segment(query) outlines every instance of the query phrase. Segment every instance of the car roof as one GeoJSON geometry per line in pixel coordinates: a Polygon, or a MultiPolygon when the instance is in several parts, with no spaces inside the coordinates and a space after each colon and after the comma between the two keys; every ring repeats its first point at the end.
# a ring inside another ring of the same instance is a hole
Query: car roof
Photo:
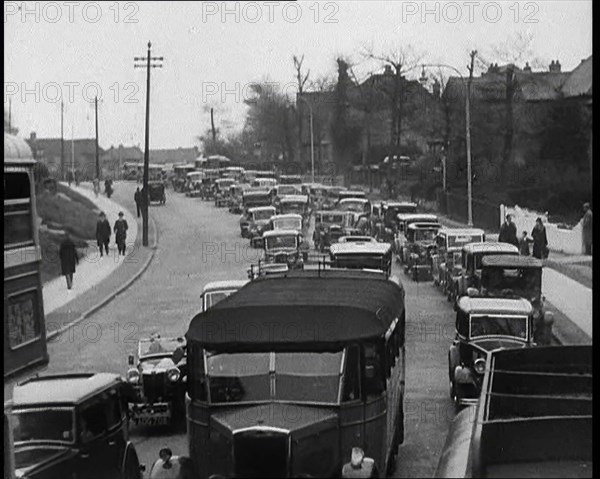
{"type": "Polygon", "coordinates": [[[252,213],[261,211],[265,211],[269,210],[271,211],[275,210],[275,207],[271,206],[260,206],[256,207],[253,207],[248,209],[249,212],[252,213]]]}
{"type": "Polygon", "coordinates": [[[286,214],[281,214],[275,215],[270,219],[274,221],[281,219],[297,219],[302,220],[302,216],[299,214],[293,213],[290,213],[286,214]]]}
{"type": "Polygon", "coordinates": [[[359,190],[343,190],[338,193],[349,194],[354,194],[365,195],[367,194],[363,191],[359,190]]]}
{"type": "Polygon", "coordinates": [[[404,309],[404,293],[401,286],[381,275],[364,273],[344,274],[344,271],[292,271],[274,276],[267,276],[250,282],[235,294],[224,299],[212,308],[195,316],[190,323],[186,336],[188,343],[195,341],[205,346],[237,351],[284,347],[321,350],[341,346],[353,341],[381,338],[397,317],[401,317],[404,309]],[[251,334],[242,334],[251,326],[251,334]],[[291,327],[295,333],[290,334],[291,327]]]}
{"type": "Polygon", "coordinates": [[[243,280],[223,280],[210,282],[206,284],[203,288],[202,293],[227,290],[238,289],[244,286],[248,281],[247,279],[243,280]]]}
{"type": "Polygon", "coordinates": [[[419,206],[416,203],[412,202],[392,201],[386,201],[388,202],[384,202],[384,205],[389,207],[400,206],[411,206],[415,207],[419,206]]]}
{"type": "Polygon", "coordinates": [[[349,238],[353,238],[349,241],[352,242],[376,242],[376,240],[372,237],[365,235],[347,235],[345,236],[339,237],[338,242],[342,243],[343,242],[348,241],[349,238]]]}
{"type": "Polygon", "coordinates": [[[344,198],[339,201],[339,204],[354,202],[357,202],[366,203],[370,201],[368,198],[359,198],[354,197],[350,198],[344,198]]]}
{"type": "Polygon", "coordinates": [[[335,243],[330,246],[330,251],[332,255],[353,253],[362,254],[366,253],[379,254],[384,254],[391,250],[391,246],[389,243],[369,242],[344,242],[340,243],[335,243]]]}
{"type": "Polygon", "coordinates": [[[453,236],[468,236],[481,235],[485,234],[484,229],[474,228],[451,228],[443,227],[439,232],[440,235],[453,236]]]}
{"type": "Polygon", "coordinates": [[[531,303],[527,300],[523,298],[503,298],[475,297],[464,296],[459,299],[457,304],[458,308],[468,314],[488,313],[501,314],[530,315],[533,309],[531,303]]]}
{"type": "Polygon", "coordinates": [[[482,266],[487,267],[525,268],[542,268],[543,264],[541,260],[529,256],[513,255],[487,255],[482,260],[482,266]]]}
{"type": "Polygon", "coordinates": [[[519,251],[517,247],[513,245],[508,243],[498,242],[477,242],[475,243],[470,243],[463,246],[463,251],[470,253],[487,253],[491,254],[496,253],[513,253],[518,254],[519,251]]]}
{"type": "Polygon", "coordinates": [[[408,229],[414,230],[423,229],[437,229],[441,228],[441,224],[434,222],[428,223],[430,222],[416,222],[408,225],[408,229]]]}
{"type": "Polygon", "coordinates": [[[277,230],[273,230],[264,232],[263,234],[263,238],[265,238],[284,235],[297,235],[299,234],[298,230],[292,229],[279,229],[277,230]]]}
{"type": "Polygon", "coordinates": [[[411,213],[399,213],[395,216],[404,220],[417,220],[437,222],[438,220],[438,216],[433,214],[411,213]]]}
{"type": "Polygon", "coordinates": [[[66,405],[71,405],[79,403],[102,390],[120,384],[122,379],[119,375],[111,373],[66,373],[34,377],[14,387],[12,402],[15,408],[45,404],[66,405]]]}
{"type": "MultiPolygon", "coordinates": [[[[283,202],[289,201],[290,202],[294,201],[295,202],[299,202],[299,201],[303,202],[307,202],[308,200],[308,196],[306,195],[283,195],[280,201],[283,202]]],[[[292,186],[294,185],[290,185],[288,186],[292,186]]]]}

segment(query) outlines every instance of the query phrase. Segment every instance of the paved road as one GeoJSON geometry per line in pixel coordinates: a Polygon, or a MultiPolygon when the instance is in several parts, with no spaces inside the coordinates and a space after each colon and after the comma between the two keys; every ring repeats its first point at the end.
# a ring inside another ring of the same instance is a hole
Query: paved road
{"type": "MultiPolygon", "coordinates": [[[[49,372],[79,369],[126,373],[127,356],[135,350],[137,339],[159,331],[163,336],[184,334],[191,318],[199,309],[199,295],[204,284],[212,280],[245,278],[247,267],[257,259],[257,251],[249,249],[239,235],[238,217],[207,203],[170,191],[166,206],[151,206],[151,212],[159,228],[159,246],[152,264],[133,286],[90,318],[64,334],[49,346],[50,359],[49,372]]],[[[416,284],[407,278],[394,266],[406,287],[407,327],[407,382],[405,443],[400,448],[396,473],[398,477],[431,476],[435,469],[438,455],[444,442],[449,423],[454,414],[448,394],[447,365],[447,349],[452,339],[453,325],[453,311],[442,295],[434,289],[430,282],[416,284]]],[[[167,444],[177,454],[187,454],[187,440],[185,434],[156,429],[132,430],[132,437],[137,446],[141,461],[149,466],[154,460],[159,449],[167,444]]],[[[116,185],[115,201],[130,208],[135,184],[120,183],[116,185]]]]}

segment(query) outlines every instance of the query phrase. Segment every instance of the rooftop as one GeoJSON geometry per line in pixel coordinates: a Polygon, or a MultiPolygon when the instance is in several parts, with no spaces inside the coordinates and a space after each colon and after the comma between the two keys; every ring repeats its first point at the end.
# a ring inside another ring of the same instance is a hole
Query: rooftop
{"type": "Polygon", "coordinates": [[[474,297],[463,296],[458,301],[458,308],[468,314],[488,313],[493,314],[505,314],[528,315],[532,313],[532,307],[530,302],[523,298],[514,299],[500,298],[474,297]]]}

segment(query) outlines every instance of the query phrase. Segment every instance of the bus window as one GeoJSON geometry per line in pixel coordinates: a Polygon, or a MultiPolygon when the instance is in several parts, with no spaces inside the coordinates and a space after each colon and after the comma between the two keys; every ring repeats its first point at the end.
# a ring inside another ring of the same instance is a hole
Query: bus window
{"type": "Polygon", "coordinates": [[[188,376],[188,391],[191,398],[198,401],[207,401],[207,388],[205,371],[204,356],[202,348],[196,346],[188,347],[188,360],[190,365],[189,370],[192,376],[188,376]]]}
{"type": "Polygon", "coordinates": [[[364,391],[366,398],[377,397],[381,395],[384,390],[385,381],[383,379],[383,373],[384,359],[381,353],[375,344],[368,344],[364,346],[364,369],[365,383],[364,391]]]}
{"type": "Polygon", "coordinates": [[[342,401],[345,402],[357,400],[361,398],[360,389],[360,351],[357,345],[348,346],[347,352],[344,379],[343,377],[343,392],[342,401]]]}
{"type": "Polygon", "coordinates": [[[5,172],[4,179],[4,242],[5,248],[16,247],[34,243],[33,223],[31,213],[30,179],[28,173],[24,172],[5,172]]]}

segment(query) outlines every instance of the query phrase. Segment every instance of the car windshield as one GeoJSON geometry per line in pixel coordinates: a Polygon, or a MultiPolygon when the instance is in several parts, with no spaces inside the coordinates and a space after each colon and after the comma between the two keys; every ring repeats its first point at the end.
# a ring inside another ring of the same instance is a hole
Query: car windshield
{"type": "Polygon", "coordinates": [[[415,213],[416,211],[416,205],[399,205],[397,206],[390,206],[388,211],[388,215],[394,217],[399,214],[415,213]]]}
{"type": "Polygon", "coordinates": [[[357,236],[347,236],[344,238],[344,242],[372,242],[374,238],[366,236],[361,236],[355,235],[357,236]]]}
{"type": "Polygon", "coordinates": [[[344,223],[344,215],[324,214],[321,217],[321,222],[328,224],[340,224],[340,225],[344,223]]]}
{"type": "Polygon", "coordinates": [[[473,254],[475,262],[475,269],[480,270],[482,269],[482,261],[484,256],[493,254],[494,255],[515,255],[518,253],[508,252],[510,253],[496,252],[490,250],[489,252],[485,253],[481,252],[475,253],[473,254]]]}
{"type": "Polygon", "coordinates": [[[267,220],[271,218],[275,213],[275,212],[276,211],[268,209],[270,210],[261,210],[253,212],[253,218],[255,221],[258,220],[267,220]]]}
{"type": "Polygon", "coordinates": [[[278,219],[273,221],[274,229],[302,229],[302,221],[298,218],[285,218],[283,219],[278,219]]]}
{"type": "Polygon", "coordinates": [[[363,211],[365,202],[360,201],[344,201],[340,203],[339,207],[342,211],[346,211],[359,212],[363,211]]]}
{"type": "Polygon", "coordinates": [[[300,194],[300,189],[294,186],[288,185],[280,185],[277,191],[278,195],[282,196],[283,195],[289,195],[300,194]]]}
{"type": "Polygon", "coordinates": [[[64,408],[56,409],[47,407],[42,410],[13,410],[14,424],[13,432],[15,443],[33,441],[41,441],[74,442],[73,408],[64,408]]]}
{"type": "Polygon", "coordinates": [[[234,290],[227,290],[225,291],[216,291],[205,293],[204,298],[204,310],[208,309],[212,307],[236,291],[234,290]]]}
{"type": "Polygon", "coordinates": [[[155,354],[171,353],[184,344],[184,342],[180,341],[175,338],[156,338],[156,339],[140,341],[139,346],[139,352],[140,356],[155,354]]]}
{"type": "Polygon", "coordinates": [[[305,203],[301,202],[282,202],[280,205],[281,210],[284,211],[292,211],[294,212],[299,211],[303,211],[306,205],[305,203]]]}
{"type": "Polygon", "coordinates": [[[478,337],[498,335],[515,337],[521,339],[527,339],[527,316],[502,316],[480,315],[472,315],[470,318],[470,337],[474,338],[478,337]]]}
{"type": "Polygon", "coordinates": [[[415,241],[433,241],[435,238],[437,234],[437,230],[422,229],[419,229],[415,230],[415,241]]]}
{"type": "Polygon", "coordinates": [[[342,355],[342,351],[336,352],[296,352],[215,354],[207,353],[207,359],[210,399],[211,403],[265,401],[276,400],[298,402],[314,402],[336,404],[338,400],[342,355]]]}
{"type": "Polygon", "coordinates": [[[296,248],[298,243],[296,235],[281,235],[279,236],[269,237],[265,239],[265,248],[268,250],[279,248],[296,248]]]}
{"type": "Polygon", "coordinates": [[[448,235],[447,240],[447,247],[451,248],[454,247],[458,247],[470,243],[479,242],[483,242],[483,237],[480,233],[476,235],[462,235],[452,236],[448,235]]]}
{"type": "Polygon", "coordinates": [[[482,285],[491,292],[497,292],[506,290],[510,290],[513,294],[530,299],[537,299],[541,293],[541,269],[537,268],[511,268],[487,267],[482,270],[482,285]]]}

